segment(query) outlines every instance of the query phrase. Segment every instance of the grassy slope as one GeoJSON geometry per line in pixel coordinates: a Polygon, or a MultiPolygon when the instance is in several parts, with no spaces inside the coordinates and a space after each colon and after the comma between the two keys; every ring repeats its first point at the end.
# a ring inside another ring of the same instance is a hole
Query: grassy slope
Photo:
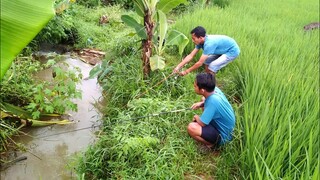
{"type": "MultiPolygon", "coordinates": [[[[160,86],[152,89],[144,98],[137,99],[133,98],[151,87],[171,72],[172,66],[161,72],[153,73],[150,81],[142,81],[141,76],[139,60],[133,56],[126,57],[122,55],[114,59],[112,74],[106,80],[107,97],[109,101],[105,110],[106,114],[104,131],[98,143],[87,151],[77,162],[77,170],[79,174],[86,173],[85,178],[144,179],[163,179],[167,178],[180,179],[192,179],[218,176],[218,180],[235,177],[242,178],[263,179],[275,177],[282,177],[290,179],[308,177],[314,172],[319,150],[318,146],[313,145],[318,143],[319,126],[313,126],[318,116],[319,102],[315,96],[319,91],[318,61],[319,53],[319,31],[305,33],[302,29],[304,25],[318,20],[319,15],[317,10],[319,6],[316,1],[283,1],[279,2],[261,1],[233,1],[229,7],[223,10],[216,8],[200,10],[180,18],[175,27],[186,34],[196,25],[204,25],[209,33],[226,34],[236,39],[241,47],[242,52],[239,58],[218,74],[218,81],[222,82],[228,95],[241,95],[242,105],[236,108],[237,114],[236,139],[222,151],[220,158],[207,153],[201,153],[194,142],[186,133],[186,126],[195,112],[174,113],[135,121],[129,119],[139,116],[188,107],[198,97],[193,93],[192,84],[195,73],[191,74],[187,77],[175,79],[171,78],[160,86]]],[[[100,41],[110,39],[115,32],[107,27],[105,37],[99,34],[100,41]]],[[[111,38],[101,49],[114,49],[114,42],[111,38]]],[[[129,38],[116,36],[118,42],[126,41],[130,46],[132,42],[129,38]]],[[[168,59],[168,64],[176,64],[179,58],[168,59]]],[[[121,49],[129,49],[124,45],[115,50],[126,55],[121,49]]],[[[90,33],[95,32],[94,29],[82,31],[90,33]]],[[[90,11],[82,14],[90,17],[90,11]]],[[[188,52],[194,47],[190,43],[188,52]]],[[[107,8],[98,10],[107,12],[107,8]]]]}

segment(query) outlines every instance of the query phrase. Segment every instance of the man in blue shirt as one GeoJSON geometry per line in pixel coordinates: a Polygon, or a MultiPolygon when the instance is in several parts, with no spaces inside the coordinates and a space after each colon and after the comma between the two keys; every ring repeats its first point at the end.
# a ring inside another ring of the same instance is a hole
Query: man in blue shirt
{"type": "Polygon", "coordinates": [[[205,68],[206,72],[217,73],[221,68],[225,66],[239,56],[240,52],[240,49],[238,45],[235,40],[227,36],[223,35],[206,35],[206,31],[203,27],[199,26],[191,30],[192,40],[195,45],[196,45],[193,51],[187,56],[174,68],[173,72],[178,73],[183,76],[187,74],[205,64],[205,68]],[[197,54],[200,49],[203,49],[203,52],[199,60],[192,66],[184,71],[180,72],[179,71],[184,65],[191,61],[196,54],[197,54]]]}
{"type": "Polygon", "coordinates": [[[193,117],[193,122],[189,123],[187,130],[190,136],[196,140],[203,143],[209,147],[216,147],[220,145],[224,144],[232,139],[232,133],[235,126],[235,117],[234,112],[231,105],[225,96],[219,88],[214,86],[216,82],[214,74],[210,73],[201,73],[196,76],[194,84],[194,89],[196,93],[205,97],[205,100],[200,102],[194,103],[191,108],[196,109],[203,107],[203,112],[200,117],[198,114],[193,117]]]}

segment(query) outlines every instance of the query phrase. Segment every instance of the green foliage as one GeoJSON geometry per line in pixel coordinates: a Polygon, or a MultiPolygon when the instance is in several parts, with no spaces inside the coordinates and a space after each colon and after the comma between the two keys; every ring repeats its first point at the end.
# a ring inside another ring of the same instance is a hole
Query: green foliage
{"type": "Polygon", "coordinates": [[[30,45],[32,48],[32,44],[39,44],[44,42],[52,44],[61,44],[59,43],[66,44],[74,44],[77,40],[77,31],[74,26],[72,21],[74,20],[63,13],[62,15],[58,15],[53,18],[47,25],[37,36],[30,45]]]}
{"type": "Polygon", "coordinates": [[[69,2],[61,1],[63,2],[56,1],[55,3],[55,7],[56,11],[59,11],[48,23],[37,35],[28,46],[35,50],[38,49],[38,48],[41,43],[60,44],[68,44],[72,45],[76,43],[78,40],[78,33],[76,28],[75,28],[73,15],[75,14],[74,4],[69,2]]]}
{"type": "MultiPolygon", "coordinates": [[[[178,16],[182,14],[187,12],[188,11],[192,11],[193,7],[194,7],[200,3],[198,0],[187,0],[187,3],[178,5],[178,6],[172,9],[171,14],[175,16],[176,15],[178,16]]],[[[176,17],[171,17],[174,18],[176,17]]]]}
{"type": "MultiPolygon", "coordinates": [[[[142,43],[142,49],[146,55],[141,57],[147,57],[147,60],[143,59],[144,62],[149,63],[151,70],[163,69],[165,64],[163,56],[161,57],[165,48],[165,40],[167,36],[168,27],[167,22],[166,14],[170,12],[174,8],[180,4],[186,3],[186,0],[178,0],[172,1],[166,0],[158,1],[154,1],[136,0],[134,5],[136,14],[140,16],[139,20],[137,20],[133,17],[128,15],[122,15],[121,20],[129,26],[135,29],[137,35],[141,38],[143,42],[149,42],[147,43],[142,43]],[[152,47],[148,46],[147,44],[152,42],[152,40],[156,54],[147,54],[152,51],[152,47]],[[153,38],[157,36],[159,38],[153,38]]],[[[169,37],[175,39],[174,41],[168,40],[172,43],[168,45],[178,45],[181,53],[188,42],[188,40],[185,35],[175,30],[175,33],[171,33],[169,37]],[[172,34],[179,36],[179,38],[173,37],[172,34]]]]}
{"type": "Polygon", "coordinates": [[[101,0],[76,0],[76,4],[77,3],[84,6],[89,8],[93,8],[101,5],[101,0]]]}
{"type": "Polygon", "coordinates": [[[81,97],[81,93],[76,87],[76,83],[80,82],[82,76],[78,69],[72,70],[64,70],[57,65],[53,59],[49,60],[46,64],[40,64],[39,61],[32,60],[31,58],[21,58],[17,58],[14,64],[1,83],[1,93],[2,101],[19,106],[25,106],[32,114],[34,119],[38,119],[41,113],[56,113],[63,114],[67,110],[77,111],[77,106],[70,99],[81,97]],[[37,81],[34,74],[46,68],[52,68],[52,71],[55,76],[51,81],[37,81]]]}
{"type": "Polygon", "coordinates": [[[121,8],[128,9],[133,9],[134,4],[132,0],[76,0],[76,3],[84,6],[90,8],[95,8],[101,6],[120,6],[121,8]]]}
{"type": "Polygon", "coordinates": [[[24,106],[30,102],[33,96],[32,92],[35,85],[35,80],[31,77],[33,73],[35,73],[41,70],[42,68],[39,61],[35,61],[28,57],[24,58],[20,58],[16,58],[14,62],[6,75],[3,79],[1,83],[1,89],[0,94],[2,98],[2,100],[11,104],[14,104],[18,106],[24,106]]]}
{"type": "Polygon", "coordinates": [[[133,9],[134,3],[132,0],[102,0],[102,3],[108,5],[118,5],[124,8],[125,9],[133,9]]]}
{"type": "Polygon", "coordinates": [[[181,33],[175,30],[172,30],[171,32],[170,30],[167,41],[167,45],[177,45],[179,49],[179,53],[181,56],[183,52],[185,47],[186,47],[189,41],[184,34],[181,33]]]}
{"type": "Polygon", "coordinates": [[[132,17],[128,15],[125,15],[121,16],[122,21],[124,22],[129,26],[135,29],[136,31],[136,33],[140,38],[145,39],[147,38],[146,30],[145,29],[144,25],[143,25],[138,22],[132,17]]]}
{"type": "Polygon", "coordinates": [[[98,81],[102,81],[108,73],[112,70],[110,66],[109,68],[109,61],[105,61],[107,60],[103,61],[102,62],[102,63],[97,65],[90,71],[89,76],[90,80],[92,78],[98,77],[98,81]]]}
{"type": "MultiPolygon", "coordinates": [[[[165,68],[163,72],[156,71],[152,72],[149,80],[143,80],[137,55],[126,57],[122,55],[115,59],[110,59],[103,67],[110,68],[105,77],[100,79],[105,89],[105,97],[107,101],[104,111],[104,127],[98,142],[85,153],[79,155],[79,161],[74,163],[80,178],[89,179],[186,179],[189,177],[203,179],[203,174],[215,179],[317,179],[319,164],[319,127],[317,123],[319,118],[319,78],[318,74],[319,40],[319,31],[303,32],[303,26],[318,17],[318,4],[314,1],[286,1],[258,2],[251,0],[232,2],[228,8],[211,7],[202,8],[188,15],[184,14],[173,27],[184,33],[189,34],[191,29],[200,24],[207,29],[208,34],[225,34],[235,38],[242,51],[240,57],[217,74],[217,82],[227,90],[226,94],[229,99],[234,101],[237,123],[233,141],[224,147],[219,157],[215,158],[210,154],[203,155],[199,153],[193,140],[188,137],[185,129],[193,114],[198,112],[189,112],[137,119],[133,119],[145,115],[155,114],[168,110],[188,107],[197,98],[193,91],[192,85],[194,74],[183,77],[170,77],[157,87],[152,86],[169,75],[171,71],[165,68]],[[290,18],[296,20],[288,22],[290,18]],[[141,141],[141,145],[135,143],[141,141]]],[[[168,63],[177,64],[178,58],[164,54],[168,59],[168,63]]],[[[192,50],[195,46],[189,42],[187,49],[192,50]]]]}
{"type": "MultiPolygon", "coordinates": [[[[155,71],[151,74],[149,80],[143,80],[143,76],[139,70],[140,65],[137,61],[138,57],[132,55],[128,57],[120,57],[111,63],[108,61],[103,62],[100,68],[100,72],[109,71],[105,76],[98,76],[105,90],[105,95],[106,103],[103,109],[105,115],[104,122],[104,132],[102,132],[98,142],[90,148],[84,153],[79,154],[78,161],[73,162],[70,166],[76,167],[78,176],[84,179],[102,179],[118,177],[121,179],[144,179],[148,178],[153,179],[164,179],[168,178],[177,179],[183,179],[186,171],[192,174],[213,173],[213,168],[210,166],[202,166],[199,172],[191,168],[200,158],[193,140],[186,135],[186,125],[192,116],[192,112],[188,111],[177,113],[171,113],[164,115],[137,119],[135,118],[188,107],[192,104],[186,99],[196,96],[193,91],[192,86],[194,80],[192,76],[184,78],[176,77],[169,78],[157,86],[153,86],[170,74],[172,70],[171,68],[165,69],[162,73],[155,71]]],[[[210,163],[209,159],[201,162],[210,163]]]]}
{"type": "Polygon", "coordinates": [[[81,94],[79,90],[76,89],[76,84],[80,82],[82,76],[79,69],[76,69],[76,71],[70,71],[72,70],[65,71],[59,67],[53,67],[53,73],[57,75],[54,78],[53,82],[49,83],[39,84],[33,89],[34,97],[26,108],[32,113],[34,119],[40,118],[40,112],[49,113],[54,113],[63,114],[67,110],[77,111],[77,105],[70,100],[77,98],[81,98],[81,94]]]}
{"type": "Polygon", "coordinates": [[[52,0],[37,0],[33,1],[23,0],[12,1],[8,0],[2,0],[1,3],[1,74],[0,79],[1,81],[6,72],[10,67],[13,60],[20,52],[35,36],[46,24],[50,20],[54,14],[52,7],[52,0]]]}
{"type": "MultiPolygon", "coordinates": [[[[10,137],[15,134],[19,131],[17,128],[12,128],[17,126],[15,126],[15,124],[16,122],[11,121],[9,122],[5,122],[1,117],[0,122],[0,151],[2,154],[5,150],[6,152],[10,147],[7,146],[11,143],[11,139],[10,137]]],[[[0,161],[1,164],[4,159],[4,157],[1,156],[0,161]]]]}
{"type": "MultiPolygon", "coordinates": [[[[137,91],[143,90],[138,87],[144,87],[145,83],[142,79],[140,71],[140,65],[138,59],[137,55],[134,56],[124,57],[118,57],[111,65],[107,63],[106,62],[106,66],[102,66],[102,71],[108,71],[107,76],[100,75],[100,79],[102,84],[103,89],[107,92],[107,96],[114,96],[115,98],[110,99],[110,104],[113,104],[113,106],[107,107],[107,109],[113,107],[120,107],[126,104],[133,94],[132,90],[137,91]],[[119,81],[119,77],[120,79],[124,78],[123,80],[119,81]],[[107,69],[111,70],[109,72],[107,69]]],[[[109,97],[104,97],[107,98],[109,97]]]]}
{"type": "MultiPolygon", "coordinates": [[[[88,151],[84,154],[79,155],[80,162],[74,162],[80,175],[84,175],[86,179],[112,178],[117,177],[123,179],[129,178],[140,179],[150,178],[153,179],[164,179],[168,178],[179,179],[183,179],[185,171],[190,170],[190,173],[195,173],[190,168],[197,154],[194,148],[193,141],[188,141],[188,137],[183,135],[185,126],[182,125],[187,112],[184,112],[166,117],[153,117],[137,120],[130,120],[130,117],[141,114],[145,115],[151,113],[156,113],[162,110],[181,107],[178,103],[154,99],[148,99],[144,98],[131,101],[129,106],[129,110],[121,112],[118,116],[110,117],[106,118],[105,123],[109,125],[113,124],[113,126],[106,126],[108,133],[103,135],[94,148],[90,147],[88,151]],[[175,139],[176,136],[180,136],[180,138],[175,139]]],[[[207,166],[204,170],[210,170],[207,166]]]]}
{"type": "Polygon", "coordinates": [[[106,54],[107,58],[116,58],[119,56],[128,55],[137,51],[137,46],[135,38],[130,38],[126,36],[130,31],[121,21],[119,14],[123,14],[124,10],[119,7],[120,6],[97,7],[93,10],[75,4],[73,12],[74,12],[73,18],[77,20],[74,23],[78,33],[78,40],[74,47],[79,48],[97,48],[107,53],[106,54]],[[101,15],[105,15],[108,17],[109,23],[103,25],[99,25],[99,19],[101,15]]]}
{"type": "Polygon", "coordinates": [[[151,70],[162,69],[164,69],[165,65],[164,58],[160,56],[156,55],[155,55],[151,57],[150,58],[150,62],[151,70]]]}
{"type": "Polygon", "coordinates": [[[230,1],[232,0],[210,0],[214,3],[213,4],[218,6],[219,7],[224,8],[230,5],[230,1]]]}

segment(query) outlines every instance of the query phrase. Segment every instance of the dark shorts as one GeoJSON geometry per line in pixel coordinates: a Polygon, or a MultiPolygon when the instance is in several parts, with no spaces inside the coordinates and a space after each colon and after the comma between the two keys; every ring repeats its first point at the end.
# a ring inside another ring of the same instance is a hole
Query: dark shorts
{"type": "Polygon", "coordinates": [[[202,132],[201,137],[205,140],[215,145],[216,146],[218,146],[219,145],[221,140],[221,136],[216,128],[211,125],[207,125],[203,127],[202,128],[202,132]]]}

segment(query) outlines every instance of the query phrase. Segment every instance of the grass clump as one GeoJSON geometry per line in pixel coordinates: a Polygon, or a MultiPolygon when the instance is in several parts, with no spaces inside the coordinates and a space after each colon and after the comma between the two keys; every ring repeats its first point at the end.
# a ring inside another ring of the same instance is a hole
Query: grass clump
{"type": "MultiPolygon", "coordinates": [[[[118,83],[124,83],[122,78],[115,78],[110,82],[114,88],[106,94],[112,94],[108,97],[128,97],[121,100],[126,106],[112,106],[118,102],[112,100],[108,102],[110,107],[103,122],[104,126],[103,132],[101,132],[99,141],[94,147],[89,149],[84,155],[79,155],[81,163],[77,163],[78,165],[77,169],[80,174],[84,174],[85,179],[98,179],[102,178],[119,179],[163,179],[168,178],[179,179],[183,179],[187,172],[190,174],[196,174],[192,167],[196,163],[196,159],[200,157],[198,153],[194,142],[187,136],[186,129],[186,125],[192,115],[192,111],[185,111],[178,113],[168,113],[161,115],[162,112],[166,112],[178,109],[183,109],[190,105],[178,100],[174,101],[165,95],[159,96],[160,93],[153,93],[147,94],[140,98],[129,97],[125,95],[132,84],[137,84],[138,81],[131,82],[130,79],[133,69],[119,72],[130,81],[126,81],[126,86],[118,86],[118,83]],[[154,116],[152,114],[160,114],[154,116]]],[[[143,82],[147,84],[141,84],[140,89],[148,88],[148,82],[143,82]]],[[[188,79],[181,83],[187,83],[188,79]]],[[[161,77],[154,77],[159,80],[161,77]]],[[[187,96],[192,96],[190,92],[187,96]]],[[[206,170],[210,171],[207,166],[206,170]]]]}

